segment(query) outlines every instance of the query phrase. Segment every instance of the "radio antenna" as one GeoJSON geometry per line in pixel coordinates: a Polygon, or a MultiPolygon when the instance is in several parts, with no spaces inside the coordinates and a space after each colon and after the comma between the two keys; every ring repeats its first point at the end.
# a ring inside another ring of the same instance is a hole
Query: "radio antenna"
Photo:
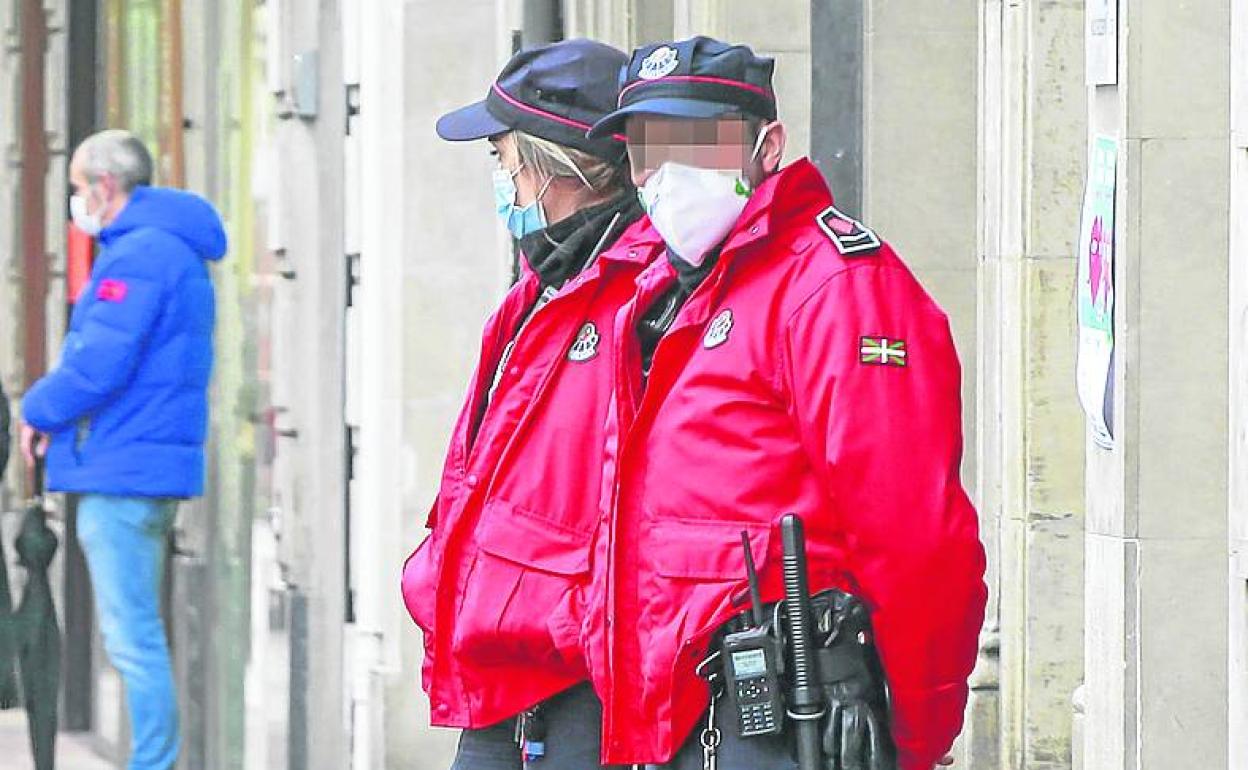
{"type": "Polygon", "coordinates": [[[764,612],[761,597],[761,592],[751,547],[747,531],[743,530],[741,534],[751,601],[751,609],[754,627],[762,627],[764,623],[764,612]]]}

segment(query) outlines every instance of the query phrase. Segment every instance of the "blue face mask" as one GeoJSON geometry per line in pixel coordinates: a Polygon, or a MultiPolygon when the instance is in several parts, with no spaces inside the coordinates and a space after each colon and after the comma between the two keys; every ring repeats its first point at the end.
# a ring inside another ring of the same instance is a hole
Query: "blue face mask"
{"type": "Polygon", "coordinates": [[[521,207],[516,205],[517,190],[513,177],[520,172],[520,168],[513,172],[500,168],[493,172],[493,181],[497,214],[515,239],[519,239],[546,228],[547,224],[544,213],[540,205],[540,199],[549,185],[549,179],[533,202],[527,206],[521,207]]]}

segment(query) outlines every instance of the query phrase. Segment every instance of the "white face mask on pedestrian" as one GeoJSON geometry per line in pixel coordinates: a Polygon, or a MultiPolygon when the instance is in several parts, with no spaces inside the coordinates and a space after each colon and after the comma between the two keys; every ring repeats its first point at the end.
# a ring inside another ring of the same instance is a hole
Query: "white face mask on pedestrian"
{"type": "MultiPolygon", "coordinates": [[[[728,234],[745,209],[753,190],[744,170],[732,170],[701,168],[675,162],[664,162],[637,192],[643,208],[673,254],[683,261],[696,267],[702,265],[708,255],[728,234]]],[[[748,162],[755,161],[770,125],[760,132],[748,162]]]]}
{"type": "Polygon", "coordinates": [[[87,197],[75,194],[70,197],[70,210],[72,221],[78,228],[92,238],[97,237],[103,228],[101,212],[90,213],[87,197]]]}

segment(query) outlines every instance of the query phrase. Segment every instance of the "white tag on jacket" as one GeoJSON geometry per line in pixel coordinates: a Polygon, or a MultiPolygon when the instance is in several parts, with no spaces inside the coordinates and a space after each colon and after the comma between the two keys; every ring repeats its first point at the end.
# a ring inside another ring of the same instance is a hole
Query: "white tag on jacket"
{"type": "Polygon", "coordinates": [[[711,349],[719,346],[726,342],[735,322],[731,309],[725,309],[715,317],[709,326],[703,340],[704,348],[711,349]]]}
{"type": "Polygon", "coordinates": [[[592,359],[597,353],[600,340],[600,336],[594,322],[587,322],[582,326],[568,352],[567,359],[574,362],[583,362],[592,359]]]}

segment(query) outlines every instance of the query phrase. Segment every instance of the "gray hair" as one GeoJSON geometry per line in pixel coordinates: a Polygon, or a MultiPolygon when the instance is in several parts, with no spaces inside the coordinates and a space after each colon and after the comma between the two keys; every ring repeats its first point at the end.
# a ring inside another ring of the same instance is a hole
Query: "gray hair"
{"type": "Polygon", "coordinates": [[[104,175],[112,176],[124,192],[129,193],[137,186],[151,184],[153,172],[152,157],[142,141],[128,131],[117,129],[109,129],[92,134],[80,144],[75,153],[81,164],[81,168],[88,181],[94,182],[104,175]]]}
{"type": "Polygon", "coordinates": [[[620,162],[614,163],[583,151],[572,148],[517,130],[514,134],[518,157],[526,165],[534,169],[543,177],[572,177],[580,180],[583,185],[596,193],[606,193],[613,194],[622,192],[631,184],[628,165],[623,156],[620,162]]]}

